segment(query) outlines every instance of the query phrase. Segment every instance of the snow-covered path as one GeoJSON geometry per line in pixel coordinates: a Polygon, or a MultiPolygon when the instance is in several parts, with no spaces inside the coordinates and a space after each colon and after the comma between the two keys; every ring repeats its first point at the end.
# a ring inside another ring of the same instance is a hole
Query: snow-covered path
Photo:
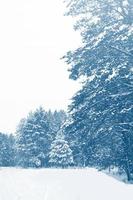
{"type": "Polygon", "coordinates": [[[98,172],[94,169],[70,169],[66,170],[48,169],[35,170],[31,169],[26,170],[22,169],[17,169],[9,168],[5,169],[1,168],[0,171],[0,200],[133,200],[133,185],[130,185],[119,182],[111,177],[108,176],[100,172],[98,172]]]}

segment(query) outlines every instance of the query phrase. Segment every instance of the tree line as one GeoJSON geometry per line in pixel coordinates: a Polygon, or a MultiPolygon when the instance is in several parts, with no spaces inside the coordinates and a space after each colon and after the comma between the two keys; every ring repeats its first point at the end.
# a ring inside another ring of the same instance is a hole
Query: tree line
{"type": "MultiPolygon", "coordinates": [[[[6,136],[7,141],[13,140],[8,144],[15,144],[15,151],[11,148],[12,155],[15,155],[15,163],[20,166],[25,167],[66,167],[70,166],[85,167],[95,167],[101,170],[112,167],[116,167],[120,170],[127,174],[128,181],[133,179],[133,48],[133,0],[66,0],[67,11],[66,15],[75,17],[76,21],[74,29],[80,31],[82,39],[82,45],[74,51],[70,51],[63,57],[69,66],[70,78],[76,81],[84,78],[81,89],[72,97],[72,102],[69,106],[67,116],[61,112],[55,114],[50,112],[46,112],[41,108],[32,113],[25,119],[23,119],[17,129],[15,138],[6,136]]],[[[8,146],[3,148],[11,149],[8,146]]]]}
{"type": "Polygon", "coordinates": [[[69,146],[67,141],[65,139],[63,132],[61,131],[61,127],[66,119],[66,114],[63,110],[51,112],[51,111],[46,112],[41,106],[40,108],[35,110],[34,112],[30,112],[27,117],[21,120],[17,128],[16,133],[12,135],[8,135],[0,133],[0,144],[1,148],[0,155],[0,166],[8,167],[11,166],[16,166],[26,168],[32,167],[36,168],[45,167],[65,167],[73,165],[73,159],[72,152],[69,146]]]}

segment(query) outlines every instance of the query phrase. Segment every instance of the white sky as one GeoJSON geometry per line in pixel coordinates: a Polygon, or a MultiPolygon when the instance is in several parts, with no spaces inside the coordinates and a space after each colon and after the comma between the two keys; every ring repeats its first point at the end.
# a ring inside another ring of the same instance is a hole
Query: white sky
{"type": "Polygon", "coordinates": [[[70,99],[77,89],[78,88],[78,84],[68,79],[67,66],[60,58],[68,51],[79,46],[80,42],[80,38],[79,33],[74,32],[72,19],[63,16],[64,8],[61,0],[1,0],[0,3],[0,131],[9,132],[14,132],[17,124],[18,124],[20,119],[26,116],[30,110],[34,110],[41,105],[46,109],[66,109],[70,99]]]}

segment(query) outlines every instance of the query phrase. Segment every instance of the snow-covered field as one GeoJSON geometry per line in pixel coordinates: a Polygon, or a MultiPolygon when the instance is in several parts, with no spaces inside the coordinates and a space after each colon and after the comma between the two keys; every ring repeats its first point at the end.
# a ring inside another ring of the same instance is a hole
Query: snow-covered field
{"type": "Polygon", "coordinates": [[[70,169],[66,170],[52,169],[44,169],[38,170],[32,169],[24,170],[26,169],[2,168],[0,170],[0,200],[133,200],[133,185],[125,184],[114,179],[100,172],[98,172],[94,169],[70,169]]]}

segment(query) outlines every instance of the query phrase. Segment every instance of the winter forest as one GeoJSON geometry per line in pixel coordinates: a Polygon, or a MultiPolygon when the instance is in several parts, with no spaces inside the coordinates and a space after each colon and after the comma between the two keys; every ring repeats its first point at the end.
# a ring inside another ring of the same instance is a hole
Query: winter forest
{"type": "Polygon", "coordinates": [[[71,50],[64,55],[61,59],[67,64],[69,73],[69,78],[75,81],[80,81],[81,87],[77,93],[71,98],[71,103],[68,107],[67,111],[62,110],[56,111],[47,111],[40,107],[30,113],[27,117],[22,119],[16,128],[16,132],[9,135],[0,132],[0,167],[7,167],[36,168],[88,168],[95,168],[101,171],[117,169],[117,173],[126,175],[128,181],[133,180],[133,0],[65,0],[66,10],[65,16],[73,17],[74,21],[74,30],[80,32],[82,40],[81,46],[75,50],[71,50]]]}

